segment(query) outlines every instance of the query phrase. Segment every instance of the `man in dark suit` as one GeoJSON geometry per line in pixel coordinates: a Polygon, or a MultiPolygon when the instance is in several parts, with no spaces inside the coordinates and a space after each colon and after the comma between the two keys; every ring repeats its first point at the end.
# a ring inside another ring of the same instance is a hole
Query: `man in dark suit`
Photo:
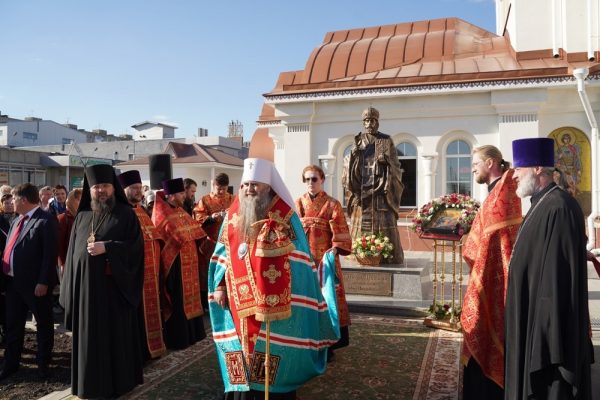
{"type": "Polygon", "coordinates": [[[36,187],[28,182],[17,187],[13,190],[15,209],[19,216],[11,225],[5,250],[2,256],[2,268],[6,284],[6,339],[5,362],[0,375],[1,380],[13,374],[18,369],[24,340],[24,333],[27,311],[31,310],[37,322],[37,339],[38,345],[37,356],[38,372],[43,378],[48,376],[48,368],[54,343],[54,330],[52,314],[52,302],[51,293],[56,280],[55,266],[57,257],[57,222],[53,216],[39,207],[39,193],[36,187]]]}

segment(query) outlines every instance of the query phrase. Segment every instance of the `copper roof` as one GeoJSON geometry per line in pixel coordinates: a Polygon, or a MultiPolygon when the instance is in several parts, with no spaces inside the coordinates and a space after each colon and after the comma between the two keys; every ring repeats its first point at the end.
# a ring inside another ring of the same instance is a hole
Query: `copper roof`
{"type": "Polygon", "coordinates": [[[458,18],[447,18],[331,32],[326,34],[322,44],[313,50],[303,70],[281,73],[275,88],[266,96],[301,91],[315,91],[373,86],[395,86],[460,81],[495,80],[569,75],[574,68],[585,66],[593,73],[600,70],[598,62],[588,62],[584,53],[569,54],[561,53],[559,58],[553,58],[551,49],[517,53],[513,50],[508,36],[499,36],[458,18]]]}
{"type": "Polygon", "coordinates": [[[281,120],[275,117],[275,110],[274,106],[265,103],[262,107],[261,113],[259,117],[258,122],[268,123],[269,122],[273,123],[277,123],[281,120]]]}
{"type": "MultiPolygon", "coordinates": [[[[191,163],[217,163],[235,166],[243,167],[243,159],[231,155],[216,149],[196,143],[192,144],[188,144],[175,142],[169,142],[164,152],[172,154],[172,164],[191,163]]],[[[121,163],[118,165],[136,165],[149,163],[149,156],[121,163]]]]}
{"type": "Polygon", "coordinates": [[[249,157],[254,158],[261,158],[274,162],[274,157],[275,145],[269,134],[268,128],[257,128],[254,133],[251,140],[249,151],[249,157]]]}

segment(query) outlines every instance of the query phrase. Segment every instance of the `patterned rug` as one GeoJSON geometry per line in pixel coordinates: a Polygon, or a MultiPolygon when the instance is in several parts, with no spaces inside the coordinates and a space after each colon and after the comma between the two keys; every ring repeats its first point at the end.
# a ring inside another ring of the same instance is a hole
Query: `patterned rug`
{"type": "MultiPolygon", "coordinates": [[[[428,328],[422,325],[422,321],[397,317],[361,315],[354,314],[352,318],[353,324],[350,328],[351,345],[344,349],[337,350],[335,360],[329,364],[326,374],[311,381],[298,391],[298,400],[355,399],[415,399],[459,399],[459,389],[462,385],[459,364],[461,334],[428,328]]],[[[131,399],[186,399],[193,398],[207,400],[222,399],[223,387],[212,340],[207,339],[183,351],[175,352],[155,361],[145,369],[145,384],[122,398],[131,399]]]]}

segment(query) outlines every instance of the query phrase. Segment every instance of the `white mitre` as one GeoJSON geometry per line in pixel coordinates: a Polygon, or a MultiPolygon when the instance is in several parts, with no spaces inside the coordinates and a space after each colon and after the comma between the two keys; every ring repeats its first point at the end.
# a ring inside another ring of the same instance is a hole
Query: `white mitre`
{"type": "Polygon", "coordinates": [[[275,166],[271,161],[259,158],[246,158],[244,161],[244,169],[241,181],[242,184],[248,182],[258,182],[268,184],[277,195],[295,211],[295,203],[289,191],[284,183],[275,166]]]}

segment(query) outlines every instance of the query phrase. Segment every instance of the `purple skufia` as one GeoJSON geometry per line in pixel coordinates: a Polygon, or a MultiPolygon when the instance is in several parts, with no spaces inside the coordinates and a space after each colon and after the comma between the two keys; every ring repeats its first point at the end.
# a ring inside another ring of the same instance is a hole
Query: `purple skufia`
{"type": "Polygon", "coordinates": [[[513,157],[513,164],[515,168],[524,167],[535,167],[539,166],[544,167],[554,167],[554,140],[550,138],[527,138],[512,141],[513,157]]]}
{"type": "Polygon", "coordinates": [[[182,178],[176,178],[174,179],[170,179],[162,181],[162,185],[165,195],[169,195],[177,193],[184,192],[185,190],[183,180],[182,178]]]}

